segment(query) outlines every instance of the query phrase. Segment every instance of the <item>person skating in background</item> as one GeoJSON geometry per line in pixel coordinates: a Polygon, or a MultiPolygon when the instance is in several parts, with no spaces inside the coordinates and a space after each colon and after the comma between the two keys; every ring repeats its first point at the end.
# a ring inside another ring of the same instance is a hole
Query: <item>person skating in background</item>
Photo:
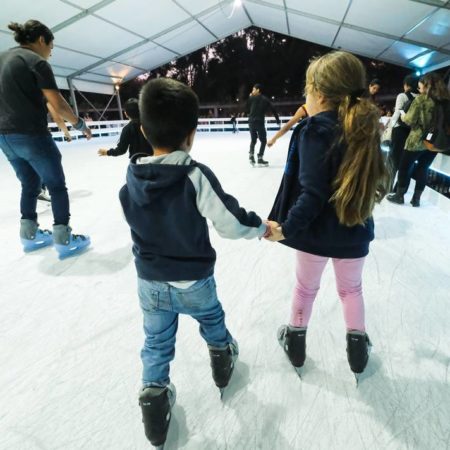
{"type": "Polygon", "coordinates": [[[400,116],[403,122],[411,128],[405,143],[405,148],[399,164],[396,192],[387,197],[388,201],[399,204],[404,204],[404,195],[407,191],[415,163],[415,190],[410,202],[413,207],[419,207],[421,196],[425,188],[428,170],[438,153],[427,149],[424,140],[428,130],[432,126],[437,107],[443,107],[448,124],[450,120],[450,93],[443,80],[438,74],[432,72],[424,75],[419,81],[419,95],[414,99],[408,111],[400,116]]]}
{"type": "Polygon", "coordinates": [[[237,125],[237,121],[236,114],[232,113],[234,114],[231,114],[230,122],[232,125],[232,130],[233,134],[237,133],[238,132],[237,125]]]}
{"type": "Polygon", "coordinates": [[[165,442],[170,421],[172,407],[175,400],[175,391],[169,376],[170,363],[175,356],[175,343],[179,314],[188,314],[199,322],[201,335],[208,345],[214,383],[222,390],[228,385],[238,353],[238,346],[225,325],[225,314],[217,297],[214,270],[216,254],[210,243],[207,219],[211,221],[221,237],[233,239],[243,238],[248,239],[267,236],[269,229],[254,212],[246,212],[234,197],[225,193],[216,177],[209,168],[191,159],[189,153],[192,147],[198,122],[199,105],[197,96],[189,87],[177,81],[165,78],[159,78],[149,82],[143,87],[140,97],[141,127],[154,148],[154,156],[134,155],[128,167],[127,182],[120,192],[120,199],[126,220],[130,226],[138,278],[138,292],[144,319],[145,342],[141,352],[143,366],[142,389],[139,396],[146,436],[157,447],[165,442]]]}
{"type": "Polygon", "coordinates": [[[262,85],[257,83],[253,87],[252,91],[247,101],[246,110],[248,117],[248,121],[251,140],[249,155],[250,164],[255,165],[254,151],[258,138],[260,141],[260,148],[257,157],[257,163],[264,166],[268,166],[268,162],[263,159],[267,138],[265,124],[265,115],[270,109],[276,120],[277,124],[280,124],[280,120],[277,112],[268,98],[262,94],[262,85]]]}
{"type": "Polygon", "coordinates": [[[370,241],[374,240],[374,224],[372,213],[375,203],[381,201],[388,189],[389,177],[380,146],[378,108],[368,99],[363,97],[365,90],[365,68],[358,58],[348,53],[339,51],[327,54],[313,61],[306,71],[306,106],[309,116],[297,126],[291,138],[284,175],[269,218],[272,230],[269,240],[278,241],[296,250],[296,281],[289,324],[280,328],[278,337],[292,365],[300,372],[306,357],[306,336],[314,301],[320,286],[321,277],[329,257],[333,262],[338,294],[342,303],[346,327],[347,355],[349,364],[356,377],[363,372],[368,362],[370,341],[366,332],[362,283],[362,272],[370,241]]]}
{"type": "Polygon", "coordinates": [[[118,144],[115,148],[108,149],[102,148],[98,150],[99,156],[119,156],[125,154],[128,150],[130,159],[136,154],[140,153],[149,155],[153,155],[153,149],[151,145],[142,133],[139,110],[139,104],[137,99],[131,97],[125,104],[125,114],[128,119],[130,119],[129,123],[122,129],[118,144]]]}
{"type": "Polygon", "coordinates": [[[292,118],[285,124],[281,128],[267,143],[268,147],[270,147],[274,145],[278,139],[288,132],[291,128],[304,118],[309,117],[306,108],[306,104],[300,106],[292,118]]]}
{"type": "Polygon", "coordinates": [[[51,67],[47,61],[52,53],[54,36],[50,29],[39,21],[29,20],[23,25],[13,22],[7,27],[14,32],[14,39],[21,45],[0,54],[0,146],[15,172],[22,185],[20,207],[21,213],[20,238],[25,251],[35,250],[53,244],[60,257],[70,256],[83,250],[91,243],[88,236],[72,234],[69,224],[70,215],[68,195],[60,153],[48,130],[46,103],[51,105],[58,115],[69,122],[90,140],[91,132],[82,119],[76,116],[59,91],[51,67]],[[53,234],[47,230],[41,230],[37,221],[36,206],[42,183],[46,184],[52,199],[51,205],[54,219],[53,234]]]}

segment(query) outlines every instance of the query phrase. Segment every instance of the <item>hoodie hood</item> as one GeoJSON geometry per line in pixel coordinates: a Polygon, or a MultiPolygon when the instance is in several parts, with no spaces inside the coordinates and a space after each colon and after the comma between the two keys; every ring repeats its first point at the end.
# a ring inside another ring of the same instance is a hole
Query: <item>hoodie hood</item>
{"type": "Polygon", "coordinates": [[[130,162],[127,172],[127,185],[130,196],[138,205],[143,206],[150,203],[156,198],[163,194],[166,189],[175,184],[187,176],[192,169],[191,162],[193,161],[187,152],[179,150],[168,154],[157,156],[145,156],[141,154],[135,155],[130,162]]]}

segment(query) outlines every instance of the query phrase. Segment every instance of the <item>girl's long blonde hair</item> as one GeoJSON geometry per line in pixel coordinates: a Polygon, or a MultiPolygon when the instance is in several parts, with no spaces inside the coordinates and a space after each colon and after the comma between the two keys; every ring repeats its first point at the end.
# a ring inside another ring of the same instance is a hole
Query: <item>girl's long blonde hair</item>
{"type": "Polygon", "coordinates": [[[330,200],[334,205],[340,223],[347,226],[353,226],[364,223],[371,216],[376,202],[380,202],[387,193],[390,177],[384,161],[380,145],[380,127],[379,122],[380,114],[378,109],[371,100],[362,96],[366,89],[366,73],[361,61],[350,53],[334,51],[312,61],[307,70],[306,77],[306,92],[314,92],[323,96],[325,103],[330,109],[337,110],[339,121],[342,131],[340,138],[344,144],[345,152],[332,186],[334,192],[330,200]]]}

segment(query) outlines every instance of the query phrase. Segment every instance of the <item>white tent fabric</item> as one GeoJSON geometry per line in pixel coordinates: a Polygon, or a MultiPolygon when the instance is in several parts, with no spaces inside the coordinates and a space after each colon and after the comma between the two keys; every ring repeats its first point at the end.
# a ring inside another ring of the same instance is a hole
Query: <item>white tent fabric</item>
{"type": "Polygon", "coordinates": [[[250,26],[256,26],[333,48],[346,50],[364,56],[420,70],[424,72],[450,65],[450,0],[241,0],[102,0],[40,0],[36,3],[25,0],[3,0],[0,22],[0,52],[14,45],[12,34],[6,26],[12,21],[22,23],[31,18],[38,19],[51,28],[55,35],[55,47],[51,61],[60,87],[67,88],[67,79],[71,79],[77,88],[85,91],[113,93],[113,85],[130,79],[250,26]]]}

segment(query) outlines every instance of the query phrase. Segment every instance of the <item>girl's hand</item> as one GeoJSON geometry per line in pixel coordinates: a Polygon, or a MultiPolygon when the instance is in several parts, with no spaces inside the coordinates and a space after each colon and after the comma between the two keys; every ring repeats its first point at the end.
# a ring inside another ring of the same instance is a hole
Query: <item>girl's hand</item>
{"type": "Polygon", "coordinates": [[[267,221],[267,223],[270,227],[271,231],[270,235],[266,239],[270,241],[276,242],[277,241],[284,240],[285,238],[282,232],[281,226],[279,223],[272,221],[267,221]]]}
{"type": "Polygon", "coordinates": [[[277,139],[274,137],[267,142],[268,147],[270,147],[274,145],[277,139]]]}
{"type": "Polygon", "coordinates": [[[72,141],[72,137],[69,131],[65,131],[64,134],[64,136],[67,142],[71,142],[72,141]]]}
{"type": "Polygon", "coordinates": [[[107,156],[107,151],[109,150],[102,148],[98,150],[98,155],[101,156],[107,156]]]}

